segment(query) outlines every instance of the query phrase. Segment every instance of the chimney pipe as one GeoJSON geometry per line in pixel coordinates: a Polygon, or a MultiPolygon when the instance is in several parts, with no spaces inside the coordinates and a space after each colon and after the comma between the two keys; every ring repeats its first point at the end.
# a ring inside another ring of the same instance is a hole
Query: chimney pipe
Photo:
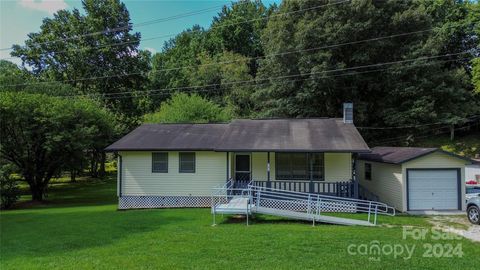
{"type": "Polygon", "coordinates": [[[348,124],[352,124],[353,122],[353,103],[344,103],[343,106],[343,122],[348,124]]]}

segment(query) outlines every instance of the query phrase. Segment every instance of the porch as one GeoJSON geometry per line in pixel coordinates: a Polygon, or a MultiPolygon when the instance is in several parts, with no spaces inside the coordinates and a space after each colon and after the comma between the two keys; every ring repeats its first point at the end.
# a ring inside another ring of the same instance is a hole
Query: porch
{"type": "Polygon", "coordinates": [[[251,183],[258,187],[269,188],[280,190],[299,192],[350,198],[359,198],[359,189],[358,182],[353,180],[353,164],[352,153],[295,152],[227,152],[227,180],[233,180],[234,188],[246,188],[249,183],[251,183]]]}

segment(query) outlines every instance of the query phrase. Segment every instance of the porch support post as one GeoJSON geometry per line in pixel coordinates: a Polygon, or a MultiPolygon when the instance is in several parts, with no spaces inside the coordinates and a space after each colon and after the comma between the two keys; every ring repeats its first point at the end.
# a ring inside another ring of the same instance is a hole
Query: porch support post
{"type": "Polygon", "coordinates": [[[230,177],[230,168],[229,164],[230,166],[229,157],[229,152],[226,152],[226,181],[229,181],[230,177]]]}
{"type": "Polygon", "coordinates": [[[314,193],[313,175],[313,154],[309,153],[307,155],[307,161],[308,159],[310,173],[309,177],[310,181],[309,186],[309,193],[314,193]]]}
{"type": "Polygon", "coordinates": [[[357,164],[357,154],[351,154],[352,160],[352,174],[353,190],[353,198],[359,199],[359,183],[357,177],[357,170],[356,172],[357,164]]]}
{"type": "Polygon", "coordinates": [[[269,188],[271,187],[270,170],[270,152],[267,152],[267,187],[269,188]]]}

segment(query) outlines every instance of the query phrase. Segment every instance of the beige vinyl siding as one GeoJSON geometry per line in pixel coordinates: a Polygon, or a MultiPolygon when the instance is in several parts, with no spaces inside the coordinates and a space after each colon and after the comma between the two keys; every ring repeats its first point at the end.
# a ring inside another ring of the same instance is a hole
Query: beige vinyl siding
{"type": "Polygon", "coordinates": [[[226,182],[226,154],[221,152],[197,151],[195,158],[196,162],[195,167],[195,173],[179,173],[179,152],[168,152],[168,173],[152,173],[152,152],[121,152],[123,164],[122,165],[122,195],[141,196],[141,195],[160,196],[174,195],[179,196],[206,196],[211,195],[212,187],[226,182]]]}
{"type": "MultiPolygon", "coordinates": [[[[406,176],[407,178],[406,169],[412,169],[419,168],[426,169],[430,168],[434,169],[441,168],[449,168],[454,169],[459,167],[461,174],[460,180],[461,186],[460,194],[462,195],[461,201],[462,205],[462,210],[465,210],[465,165],[470,163],[470,162],[449,155],[441,152],[435,152],[425,156],[406,162],[402,164],[403,181],[406,183],[406,176]]],[[[406,184],[403,190],[404,209],[407,209],[407,195],[406,184]]]]}
{"type": "Polygon", "coordinates": [[[267,179],[267,153],[265,152],[254,152],[251,154],[252,168],[252,178],[253,180],[262,181],[266,181],[267,179]]]}
{"type": "Polygon", "coordinates": [[[357,164],[357,175],[360,184],[371,192],[378,196],[380,201],[392,206],[401,211],[406,211],[406,207],[404,205],[404,198],[402,190],[404,190],[404,184],[402,176],[402,169],[401,165],[374,162],[359,160],[357,164]],[[371,172],[372,174],[371,180],[365,180],[365,163],[370,163],[372,168],[371,172]]]}
{"type": "Polygon", "coordinates": [[[351,153],[324,153],[324,161],[325,181],[330,182],[349,181],[352,177],[352,164],[351,153]]]}

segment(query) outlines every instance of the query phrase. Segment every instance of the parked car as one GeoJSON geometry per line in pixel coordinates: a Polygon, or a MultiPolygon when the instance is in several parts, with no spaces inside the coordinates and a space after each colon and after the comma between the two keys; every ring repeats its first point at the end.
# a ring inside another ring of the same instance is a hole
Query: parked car
{"type": "Polygon", "coordinates": [[[467,185],[466,188],[466,200],[469,200],[470,198],[477,197],[480,195],[480,186],[476,185],[475,186],[471,186],[467,185]]]}
{"type": "Polygon", "coordinates": [[[475,224],[480,225],[480,196],[477,196],[472,198],[467,201],[467,216],[469,220],[472,224],[475,224]]]}

